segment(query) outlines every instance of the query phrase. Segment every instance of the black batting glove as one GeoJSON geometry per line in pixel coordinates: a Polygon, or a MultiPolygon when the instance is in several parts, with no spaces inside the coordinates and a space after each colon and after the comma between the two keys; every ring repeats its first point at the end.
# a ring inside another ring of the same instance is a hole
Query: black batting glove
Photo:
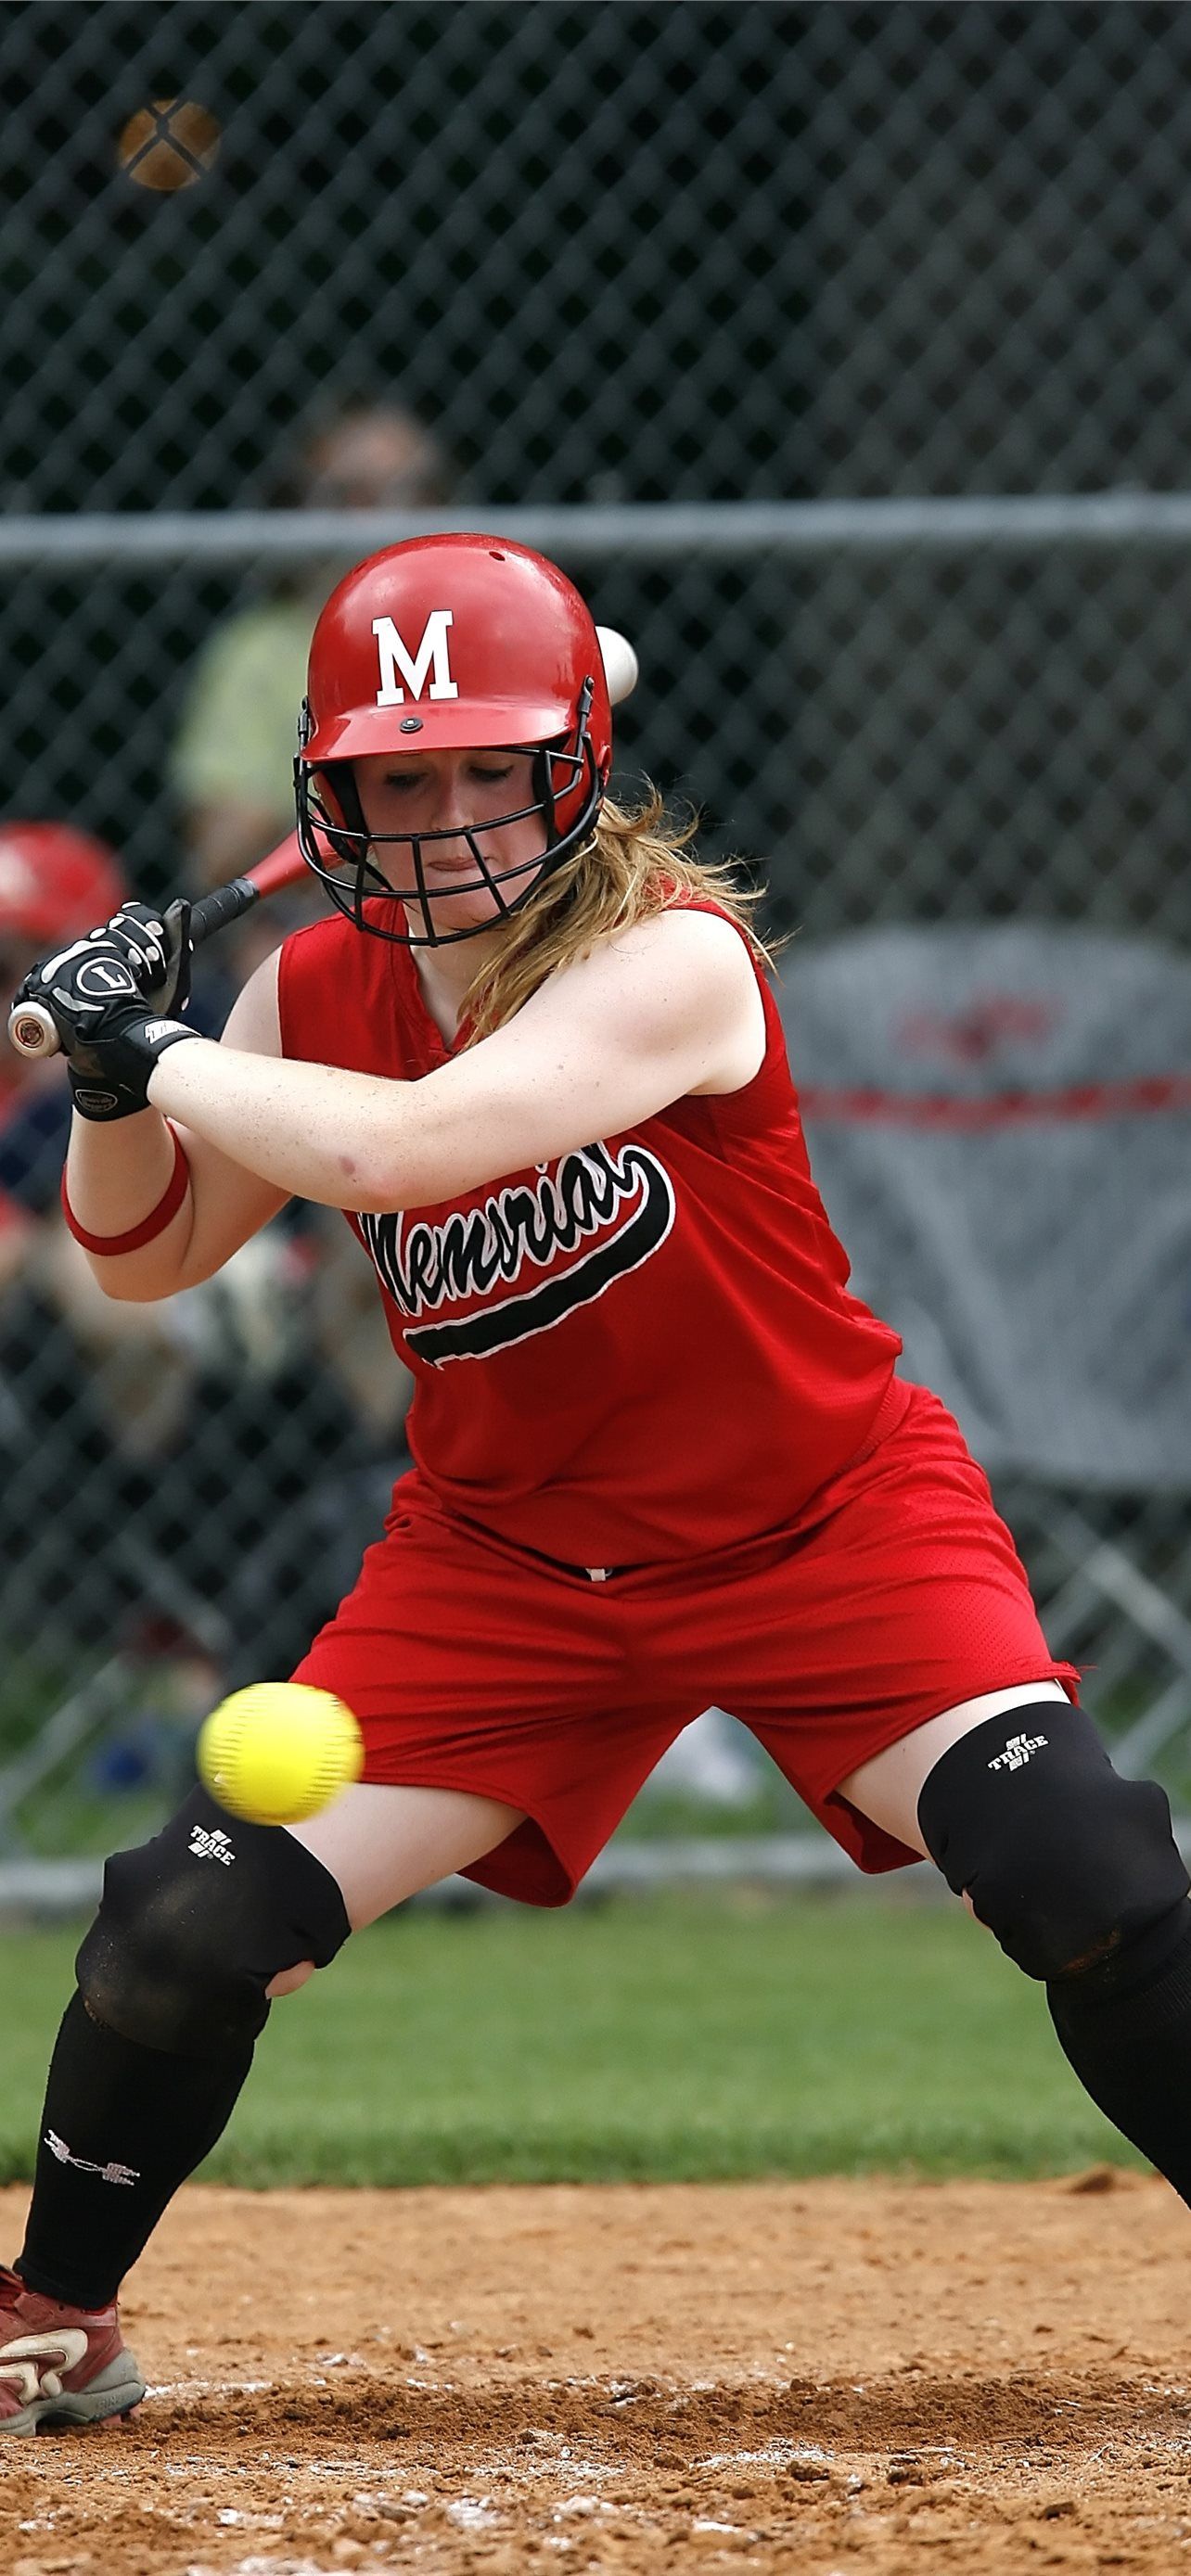
{"type": "MultiPolygon", "coordinates": [[[[153,928],[142,933],[142,923],[117,916],[118,929],[93,932],[33,968],[17,991],[16,1002],[37,1001],[50,1009],[68,1062],[74,1105],[83,1117],[102,1124],[140,1112],[148,1105],[147,1085],[155,1064],[167,1047],[200,1034],[180,1021],[158,1014],[141,989],[138,967],[167,989],[177,961],[188,956],[188,940],[181,928],[172,937],[165,921],[150,913],[153,928]]],[[[182,976],[179,964],[174,989],[182,976]]]]}
{"type": "MultiPolygon", "coordinates": [[[[193,950],[190,934],[190,904],[179,898],[163,912],[148,905],[129,902],[91,935],[94,941],[109,943],[123,953],[139,988],[156,1018],[172,1017],[185,1010],[189,1001],[193,950]]],[[[134,1080],[118,1078],[110,1061],[105,1072],[83,1073],[76,1054],[69,1066],[73,1106],[82,1117],[99,1124],[139,1113],[147,1104],[145,1093],[148,1071],[134,1080]]]]}
{"type": "Polygon", "coordinates": [[[92,934],[94,938],[114,942],[126,955],[140,991],[159,1016],[184,1014],[190,997],[193,948],[190,932],[190,904],[179,898],[163,911],[147,904],[128,902],[92,934]]]}
{"type": "Polygon", "coordinates": [[[69,1082],[73,1107],[81,1117],[93,1123],[110,1123],[121,1118],[137,1114],[148,1105],[147,1096],[142,1097],[139,1088],[118,1083],[113,1079],[87,1078],[77,1072],[74,1063],[68,1060],[69,1082]]]}
{"type": "Polygon", "coordinates": [[[68,1039],[63,1014],[50,1002],[68,1058],[73,1106],[84,1119],[103,1124],[149,1107],[148,1082],[161,1055],[178,1042],[201,1037],[201,1032],[176,1019],[157,1017],[139,996],[111,1001],[83,1037],[73,1032],[68,1039]]]}

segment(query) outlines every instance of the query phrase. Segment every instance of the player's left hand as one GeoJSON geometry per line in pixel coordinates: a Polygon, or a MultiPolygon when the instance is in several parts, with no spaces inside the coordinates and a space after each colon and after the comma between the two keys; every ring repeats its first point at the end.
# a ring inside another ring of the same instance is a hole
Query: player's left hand
{"type": "Polygon", "coordinates": [[[162,917],[148,907],[126,906],[111,922],[34,967],[21,984],[14,1002],[37,1001],[50,1009],[68,1062],[74,1104],[84,1118],[103,1123],[138,1113],[148,1105],[147,1084],[159,1056],[171,1045],[201,1033],[158,1011],[157,994],[178,994],[189,965],[188,906],[178,904],[162,917]]]}

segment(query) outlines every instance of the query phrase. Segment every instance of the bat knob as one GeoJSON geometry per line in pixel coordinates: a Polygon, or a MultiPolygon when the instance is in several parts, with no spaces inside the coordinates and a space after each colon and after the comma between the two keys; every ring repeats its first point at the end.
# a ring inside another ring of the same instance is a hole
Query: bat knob
{"type": "Polygon", "coordinates": [[[639,663],[636,653],[626,637],[618,631],[607,627],[597,626],[596,631],[603,661],[610,702],[613,706],[623,702],[633,691],[639,677],[639,663]]]}
{"type": "Polygon", "coordinates": [[[27,1001],[15,1007],[8,1018],[8,1034],[12,1047],[27,1057],[41,1057],[53,1055],[60,1050],[60,1039],[51,1013],[46,1006],[27,1001]]]}

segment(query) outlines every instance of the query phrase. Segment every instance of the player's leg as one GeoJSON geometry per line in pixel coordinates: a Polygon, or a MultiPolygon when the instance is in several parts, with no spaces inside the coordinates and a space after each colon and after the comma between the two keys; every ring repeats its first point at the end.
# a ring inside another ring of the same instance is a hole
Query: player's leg
{"type": "Polygon", "coordinates": [[[217,2142],[247,2076],[271,1998],[333,1958],[350,1931],[440,1876],[481,1858],[521,1822],[520,1811],[462,1791],[395,1787],[353,1789],[339,1802],[325,1860],[289,1832],[230,1821],[200,1789],[153,1841],[108,1863],[101,1911],[79,1954],[77,1990],[66,2011],[51,2064],[25,2243],[14,2275],[0,2275],[0,2430],[30,2431],[49,2412],[88,2420],[129,2407],[144,2392],[119,2341],[115,2294],[173,2194],[217,2142]]]}
{"type": "MultiPolygon", "coordinates": [[[[58,2302],[56,2323],[82,2333],[81,2310],[107,2300],[170,2196],[220,2134],[242,2085],[270,1999],[334,1956],[351,1929],[445,1872],[474,1867],[508,1894],[561,1903],[681,1718],[632,1727],[622,1743],[602,1712],[617,1708],[625,1662],[615,1623],[599,1589],[418,1507],[414,1479],[397,1497],[384,1540],[368,1551],[356,1587],[312,1647],[298,1677],[335,1691],[357,1712],[365,1735],[367,1780],[298,1832],[238,1824],[199,1792],[153,1845],[109,1863],[100,1918],[80,1953],[80,1984],[55,2051],[23,2274],[58,2302]]],[[[25,2380],[26,2355],[13,2355],[7,2381],[3,2341],[25,2339],[5,2314],[0,2325],[0,2433],[25,2380]]],[[[12,2275],[0,2288],[0,2313],[26,2293],[12,2275]]]]}
{"type": "Polygon", "coordinates": [[[1073,2070],[1106,2115],[1191,2203],[1191,1883],[1174,1841],[1166,1795],[1156,1783],[1124,1780],[1115,1772],[1086,1712],[1035,1697],[995,1716],[954,1709],[863,1765],[841,1784],[841,1795],[897,1838],[925,1851],[1017,1965],[1045,1985],[1054,2027],[1073,2070]]]}
{"type": "Polygon", "coordinates": [[[66,2012],[50,2071],[32,2207],[19,2270],[31,2286],[84,2307],[104,2305],[139,2252],[170,2197],[222,2134],[244,2081],[275,1990],[296,1970],[330,1963],[352,1929],[439,1877],[484,1855],[520,1822],[518,1811],[457,1791],[386,1787],[349,1790],[338,1804],[333,1866],[288,1831],[231,1821],[198,1789],[153,1841],[108,1862],[101,1910],[78,1955],[78,1988],[66,2012]],[[387,1856],[379,1848],[382,1832],[392,1839],[387,1856]]]}
{"type": "Polygon", "coordinates": [[[953,1420],[933,1396],[916,1389],[900,1424],[817,1499],[815,1522],[788,1556],[734,1588],[730,1606],[740,1687],[717,1695],[752,1727],[806,1802],[865,1868],[885,1869],[925,1851],[1024,1971],[1045,1984],[1057,2035],[1077,2075],[1105,2113],[1191,2201],[1191,1905],[1162,1790],[1117,1776],[1087,1714],[1040,1686],[1077,1678],[1050,1656],[1017,1552],[953,1420]]]}

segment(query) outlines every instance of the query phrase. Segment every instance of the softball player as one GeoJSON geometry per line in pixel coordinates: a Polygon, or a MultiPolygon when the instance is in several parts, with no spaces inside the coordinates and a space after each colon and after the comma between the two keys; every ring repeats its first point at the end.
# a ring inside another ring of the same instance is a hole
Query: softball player
{"type": "Polygon", "coordinates": [[[201,1789],[147,1846],[113,1857],[53,2057],[25,2249],[0,2284],[0,2418],[9,2432],[128,2410],[143,2384],[119,2334],[116,2291],[170,2197],[218,2139],[243,2083],[271,2000],[331,1961],[351,1931],[451,1870],[538,1905],[565,1902],[674,1734],[711,1700],[739,1715],[862,1869],[891,1869],[925,1852],[1048,1999],[1061,2045],[1095,2101],[1186,2196],[1191,2187],[1191,1911],[1162,1790],[1118,1778],[1042,1636],[1015,1550],[953,1421],[932,1394],[897,1378],[897,1338],[857,1300],[810,1176],[777,1013],[742,894],[667,830],[656,802],[633,814],[608,801],[611,717],[597,634],[584,603],[553,565],[496,537],[442,536],[394,547],[349,574],[317,622],[297,769],[299,834],[338,911],[289,939],[238,998],[221,1045],[188,1029],[186,915],[131,908],[28,978],[27,996],[49,1000],[70,1062],[75,1111],[64,1190],[68,1219],[113,1297],[153,1300],[208,1277],[294,1193],[342,1209],[373,1267],[394,1343],[415,1376],[409,1473],[353,1590],[297,1669],[358,1712],[368,1748],[364,1780],[300,1830],[236,1824],[201,1789]]]}

